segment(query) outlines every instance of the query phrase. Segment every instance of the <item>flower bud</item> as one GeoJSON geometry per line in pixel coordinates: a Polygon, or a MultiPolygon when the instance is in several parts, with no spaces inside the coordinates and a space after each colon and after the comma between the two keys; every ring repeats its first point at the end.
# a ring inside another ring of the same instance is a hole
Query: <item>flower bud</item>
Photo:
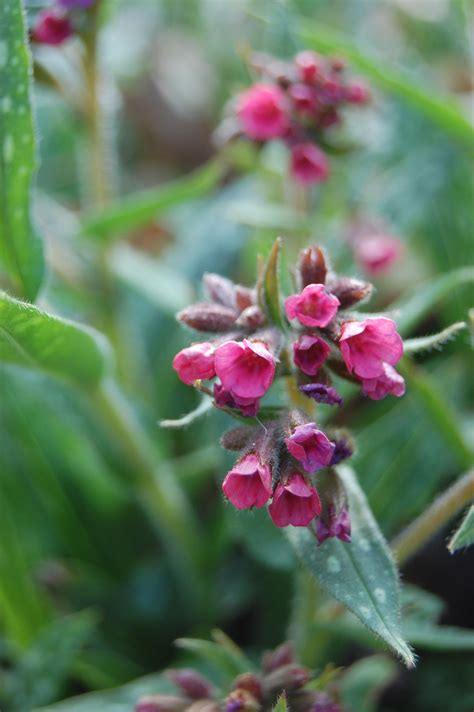
{"type": "Polygon", "coordinates": [[[295,655],[292,643],[286,642],[277,647],[275,650],[265,653],[262,660],[262,668],[264,672],[269,673],[283,666],[285,666],[295,662],[295,655]]]}
{"type": "Polygon", "coordinates": [[[263,326],[265,322],[265,316],[260,308],[256,305],[251,305],[243,310],[238,318],[235,323],[237,325],[243,328],[255,330],[263,326]]]}
{"type": "Polygon", "coordinates": [[[222,305],[209,303],[199,303],[190,306],[184,309],[177,314],[177,319],[192,328],[198,331],[215,333],[228,331],[234,325],[237,315],[234,309],[222,305]]]}
{"type": "Polygon", "coordinates": [[[256,430],[250,426],[241,426],[230,430],[223,434],[220,440],[221,445],[226,449],[230,451],[238,451],[242,450],[248,446],[251,440],[255,439],[256,430]]]}
{"type": "Polygon", "coordinates": [[[311,674],[308,669],[293,663],[278,668],[264,677],[263,682],[265,696],[271,696],[278,695],[282,690],[289,691],[297,690],[308,683],[311,678],[311,674]]]}
{"type": "Polygon", "coordinates": [[[301,289],[311,284],[325,284],[327,271],[325,259],[323,251],[317,246],[311,246],[301,251],[300,254],[298,267],[301,289]]]}
{"type": "Polygon", "coordinates": [[[203,276],[202,281],[207,294],[212,301],[221,305],[233,308],[235,307],[235,295],[236,285],[230,280],[220,275],[213,273],[205,273],[203,276]]]}
{"type": "Polygon", "coordinates": [[[225,700],[223,706],[224,712],[258,712],[260,709],[260,704],[251,693],[244,689],[239,688],[230,693],[225,700]]]}
{"type": "MultiPolygon", "coordinates": [[[[308,397],[313,399],[317,402],[330,405],[336,405],[340,406],[344,403],[342,398],[333,387],[327,385],[322,383],[312,383],[299,386],[299,390],[302,392],[308,397]]],[[[337,442],[336,444],[336,450],[337,448],[337,442]]]]}
{"type": "Polygon", "coordinates": [[[135,706],[134,712],[181,712],[188,706],[189,702],[181,697],[169,695],[159,694],[157,695],[148,695],[141,698],[139,700],[135,706]]]}
{"type": "Polygon", "coordinates": [[[373,288],[372,284],[354,278],[346,277],[336,277],[330,280],[328,287],[331,293],[339,299],[341,309],[347,309],[367,298],[371,295],[373,288]]]}
{"type": "Polygon", "coordinates": [[[307,185],[326,181],[329,176],[330,171],[328,159],[323,151],[317,146],[311,142],[297,143],[291,148],[291,172],[294,179],[300,184],[307,185]]]}
{"type": "Polygon", "coordinates": [[[250,288],[240,285],[235,285],[235,300],[237,309],[241,312],[246,309],[256,304],[256,299],[257,297],[255,288],[250,288]]]}
{"type": "Polygon", "coordinates": [[[330,466],[334,466],[338,464],[342,461],[349,458],[353,455],[354,449],[353,443],[351,442],[350,438],[346,437],[340,437],[334,439],[335,448],[333,452],[332,458],[330,462],[330,466]]]}
{"type": "Polygon", "coordinates": [[[257,676],[252,673],[245,673],[238,676],[235,680],[233,684],[233,689],[237,690],[238,689],[245,690],[251,694],[255,700],[262,702],[262,685],[261,681],[257,676]]]}
{"type": "Polygon", "coordinates": [[[191,668],[182,668],[184,669],[168,670],[166,674],[168,678],[188,697],[195,699],[209,698],[213,692],[212,686],[206,678],[191,668]]]}

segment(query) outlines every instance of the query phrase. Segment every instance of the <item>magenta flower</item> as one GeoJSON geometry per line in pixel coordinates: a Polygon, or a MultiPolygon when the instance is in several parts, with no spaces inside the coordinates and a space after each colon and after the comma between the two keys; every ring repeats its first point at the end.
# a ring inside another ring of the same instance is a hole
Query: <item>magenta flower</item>
{"type": "Polygon", "coordinates": [[[261,463],[256,454],[248,454],[241,459],[227,475],[222,485],[222,489],[224,494],[237,509],[247,509],[253,507],[260,507],[264,506],[271,496],[272,490],[272,477],[270,465],[261,463]]]}
{"type": "Polygon", "coordinates": [[[73,35],[73,28],[70,19],[61,13],[53,9],[46,9],[38,14],[35,25],[32,32],[32,37],[34,41],[40,44],[55,45],[60,45],[73,35]]]}
{"type": "Polygon", "coordinates": [[[289,120],[287,112],[286,99],[284,92],[277,86],[261,84],[256,84],[239,96],[237,111],[244,132],[252,139],[261,140],[273,139],[282,137],[289,127],[289,120]]]}
{"type": "Polygon", "coordinates": [[[310,284],[304,288],[300,294],[292,295],[285,300],[285,308],[287,316],[289,320],[296,318],[301,324],[311,327],[326,327],[334,317],[338,309],[340,302],[334,295],[329,294],[323,284],[310,284]]]}
{"type": "Polygon", "coordinates": [[[198,378],[204,380],[213,378],[215,376],[214,357],[214,346],[209,342],[204,342],[195,344],[180,351],[174,358],[172,364],[178,375],[181,381],[188,385],[192,385],[198,378]]]}
{"type": "Polygon", "coordinates": [[[330,464],[334,452],[335,446],[322,431],[318,429],[315,423],[305,423],[296,427],[291,436],[285,439],[286,446],[291,455],[301,463],[306,471],[311,473],[330,464]]]}
{"type": "Polygon", "coordinates": [[[253,417],[258,413],[260,402],[259,398],[240,398],[234,395],[220,384],[215,384],[213,391],[215,403],[220,409],[225,407],[239,410],[244,416],[253,417]]]}
{"type": "Polygon", "coordinates": [[[328,178],[330,172],[329,163],[325,154],[319,147],[310,142],[295,144],[291,150],[291,172],[295,180],[304,185],[310,185],[314,183],[323,182],[328,178]]]}
{"type": "Polygon", "coordinates": [[[316,535],[320,545],[328,538],[337,538],[346,543],[351,543],[351,520],[347,510],[344,506],[338,514],[333,504],[328,507],[328,513],[326,517],[321,517],[316,524],[316,535]]]}
{"type": "Polygon", "coordinates": [[[304,334],[299,338],[297,342],[293,343],[293,357],[295,365],[299,368],[306,374],[312,376],[316,374],[328,357],[331,352],[330,346],[320,337],[308,334],[304,334]]]}
{"type": "Polygon", "coordinates": [[[401,256],[403,249],[401,241],[394,237],[383,233],[375,233],[364,237],[360,237],[356,242],[354,248],[355,258],[364,269],[368,272],[374,274],[380,273],[390,268],[401,256]]]}
{"type": "Polygon", "coordinates": [[[324,64],[322,58],[310,50],[305,50],[298,53],[295,58],[295,63],[301,80],[308,83],[314,83],[320,76],[324,68],[324,64]]]}
{"type": "Polygon", "coordinates": [[[382,317],[370,318],[363,321],[348,321],[342,325],[339,343],[342,355],[349,372],[354,374],[362,379],[373,379],[383,375],[384,371],[384,364],[395,365],[403,355],[403,342],[396,330],[396,325],[393,320],[382,317]]]}
{"type": "Polygon", "coordinates": [[[298,473],[293,473],[285,484],[280,482],[276,488],[272,502],[269,507],[269,513],[275,525],[279,527],[285,527],[289,525],[298,526],[307,526],[312,519],[320,514],[321,510],[321,504],[319,496],[316,490],[306,482],[302,475],[298,473]]]}
{"type": "Polygon", "coordinates": [[[244,340],[242,342],[228,341],[217,348],[215,354],[215,365],[216,373],[225,389],[238,398],[249,398],[253,399],[261,397],[269,388],[273,380],[275,372],[275,359],[263,342],[244,340]]]}
{"type": "Polygon", "coordinates": [[[373,400],[380,400],[384,398],[389,394],[399,397],[403,396],[405,392],[405,383],[404,379],[393,367],[384,362],[382,374],[376,378],[366,379],[362,379],[362,386],[363,394],[373,400]]]}

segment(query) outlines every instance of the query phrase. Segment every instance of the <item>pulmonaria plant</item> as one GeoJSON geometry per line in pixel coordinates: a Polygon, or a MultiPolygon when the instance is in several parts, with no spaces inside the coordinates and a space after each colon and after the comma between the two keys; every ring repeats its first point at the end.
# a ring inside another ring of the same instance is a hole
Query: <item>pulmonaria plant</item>
{"type": "Polygon", "coordinates": [[[285,708],[294,712],[343,712],[334,683],[327,680],[332,676],[326,672],[326,682],[318,680],[310,670],[297,662],[291,644],[285,643],[274,650],[263,655],[260,668],[257,672],[244,672],[233,679],[227,689],[218,689],[204,676],[192,668],[171,669],[167,671],[167,676],[176,689],[176,694],[165,695],[161,694],[143,696],[135,705],[135,712],[270,712],[282,696],[286,702],[285,708]]]}
{"type": "MultiPolygon", "coordinates": [[[[296,55],[292,61],[284,62],[268,56],[258,55],[254,60],[254,65],[261,75],[258,82],[238,96],[232,108],[232,116],[224,123],[224,127],[230,123],[234,126],[233,135],[241,133],[249,139],[260,144],[275,140],[283,141],[288,147],[290,155],[290,172],[295,180],[305,186],[325,181],[331,172],[325,149],[331,149],[330,132],[342,123],[342,110],[345,105],[362,105],[368,103],[370,96],[366,86],[361,80],[347,80],[344,63],[338,58],[324,58],[311,51],[303,51],[296,55]]],[[[221,133],[226,134],[224,128],[221,133]]]]}
{"type": "Polygon", "coordinates": [[[206,274],[203,280],[209,301],[192,305],[178,314],[178,319],[193,330],[206,334],[206,340],[193,343],[175,356],[173,366],[181,380],[212,397],[214,406],[247,423],[224,434],[221,445],[241,455],[222,483],[222,489],[226,498],[239,510],[268,505],[269,516],[277,527],[309,527],[320,543],[331,536],[350,542],[350,521],[345,494],[333,467],[353,454],[353,446],[349,434],[330,428],[322,428],[312,414],[316,404],[341,407],[343,400],[333,383],[334,378],[345,378],[359,385],[362,394],[375,401],[390,395],[403,396],[405,389],[404,379],[394,368],[403,355],[403,343],[393,320],[383,317],[361,317],[350,312],[353,307],[371,295],[372,285],[328,270],[323,252],[317,245],[301,251],[296,271],[298,281],[296,293],[287,297],[281,311],[277,277],[278,240],[255,289],[244,287],[216,274],[206,274]],[[284,380],[292,397],[291,405],[262,406],[262,399],[270,400],[272,387],[278,379],[284,380]]]}

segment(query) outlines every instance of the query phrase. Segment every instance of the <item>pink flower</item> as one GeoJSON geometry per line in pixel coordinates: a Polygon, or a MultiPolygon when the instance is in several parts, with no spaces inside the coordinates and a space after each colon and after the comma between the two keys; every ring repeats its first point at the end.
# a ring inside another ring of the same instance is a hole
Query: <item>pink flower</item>
{"type": "Polygon", "coordinates": [[[298,53],[295,58],[295,61],[300,79],[305,82],[312,83],[318,78],[320,77],[324,66],[322,58],[315,53],[309,50],[305,50],[298,53]]]}
{"type": "Polygon", "coordinates": [[[270,497],[272,492],[272,480],[271,469],[269,465],[261,463],[256,454],[248,454],[241,459],[227,475],[222,485],[223,493],[237,509],[245,509],[253,507],[263,507],[270,497]]]}
{"type": "Polygon", "coordinates": [[[361,104],[366,104],[370,99],[370,93],[366,84],[361,80],[354,80],[348,84],[345,88],[345,98],[347,102],[360,105],[361,104]]]}
{"type": "Polygon", "coordinates": [[[302,83],[294,83],[289,89],[289,94],[295,109],[304,114],[313,114],[317,107],[317,98],[314,89],[306,84],[302,83]]]}
{"type": "Polygon", "coordinates": [[[383,233],[374,233],[357,239],[354,248],[355,257],[362,267],[369,273],[376,274],[384,271],[391,267],[401,256],[403,249],[401,241],[394,237],[383,233]]]}
{"type": "Polygon", "coordinates": [[[310,185],[314,183],[323,182],[328,178],[330,172],[329,165],[327,158],[323,151],[311,142],[295,144],[291,150],[291,172],[295,180],[300,183],[306,185],[310,185]]]}
{"type": "Polygon", "coordinates": [[[323,284],[310,284],[304,288],[300,294],[290,296],[285,301],[285,308],[288,319],[292,319],[296,318],[301,324],[311,327],[326,327],[334,317],[338,309],[340,302],[334,295],[329,294],[323,284]]]}
{"type": "Polygon", "coordinates": [[[257,341],[253,342],[245,339],[241,342],[229,341],[218,347],[215,353],[215,365],[216,373],[225,389],[231,392],[234,397],[255,399],[261,397],[269,388],[273,380],[275,372],[275,359],[264,343],[257,341]]]}
{"type": "Polygon", "coordinates": [[[220,384],[214,384],[214,398],[216,405],[220,408],[226,407],[240,410],[243,415],[249,417],[253,417],[258,413],[260,402],[258,398],[240,398],[234,395],[220,384]]]}
{"type": "Polygon", "coordinates": [[[47,9],[39,13],[32,33],[32,37],[35,42],[42,44],[55,45],[59,45],[69,38],[73,35],[73,28],[70,19],[61,13],[53,9],[47,9]]]}
{"type": "Polygon", "coordinates": [[[362,379],[373,379],[383,375],[385,364],[394,365],[399,361],[403,354],[403,342],[396,330],[396,325],[393,320],[382,317],[370,318],[363,321],[347,321],[342,326],[339,342],[342,355],[349,372],[354,374],[362,379]]]}
{"type": "Polygon", "coordinates": [[[209,342],[203,342],[191,346],[182,350],[174,357],[172,365],[177,372],[181,381],[188,385],[192,385],[195,380],[200,379],[204,380],[213,378],[215,376],[214,359],[214,346],[209,342]]]}
{"type": "Polygon", "coordinates": [[[238,103],[237,112],[244,131],[251,139],[264,140],[282,137],[286,132],[289,126],[289,120],[287,112],[286,99],[284,92],[277,86],[261,84],[256,84],[241,95],[238,103]]]}
{"type": "Polygon", "coordinates": [[[293,344],[294,364],[306,374],[312,376],[316,374],[328,357],[331,352],[330,346],[320,337],[308,334],[304,334],[293,344]]]}
{"type": "Polygon", "coordinates": [[[334,452],[335,446],[322,431],[318,429],[315,423],[307,423],[302,425],[298,425],[291,436],[285,439],[285,443],[289,452],[301,463],[306,471],[311,473],[330,464],[334,452]]]}
{"type": "Polygon", "coordinates": [[[293,473],[285,484],[280,482],[276,488],[272,502],[269,507],[269,513],[275,525],[279,527],[285,527],[289,525],[298,526],[307,526],[312,519],[320,514],[321,510],[321,503],[317,491],[305,481],[302,475],[298,473],[293,473]]]}
{"type": "Polygon", "coordinates": [[[363,394],[373,400],[380,400],[384,398],[389,394],[399,397],[403,396],[405,392],[405,382],[403,378],[393,367],[384,362],[382,374],[376,378],[366,379],[362,379],[362,386],[363,394]]]}

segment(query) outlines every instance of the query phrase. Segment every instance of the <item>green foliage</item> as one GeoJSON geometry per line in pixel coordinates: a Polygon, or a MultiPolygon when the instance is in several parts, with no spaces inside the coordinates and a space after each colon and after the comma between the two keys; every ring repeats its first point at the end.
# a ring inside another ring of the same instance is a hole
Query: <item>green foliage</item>
{"type": "Polygon", "coordinates": [[[348,495],[352,527],[352,543],[348,545],[336,539],[331,539],[318,547],[314,537],[306,530],[291,528],[288,535],[298,554],[322,586],[353,613],[373,632],[384,640],[403,660],[408,667],[414,666],[414,657],[400,630],[400,608],[397,573],[391,555],[352,470],[342,466],[338,472],[348,495]]]}
{"type": "Polygon", "coordinates": [[[378,698],[388,684],[393,681],[397,673],[397,667],[393,660],[381,655],[377,655],[366,658],[355,663],[346,671],[342,678],[342,695],[345,708],[351,712],[375,712],[378,708],[378,698]]]}
{"type": "Polygon", "coordinates": [[[472,505],[467,512],[455,532],[452,536],[448,544],[448,548],[451,553],[463,548],[471,546],[474,542],[474,505],[472,505]]]}
{"type": "Polygon", "coordinates": [[[279,269],[280,253],[282,241],[281,238],[277,238],[268,257],[263,270],[259,298],[270,323],[284,329],[284,322],[281,311],[279,277],[279,269]]]}
{"type": "Polygon", "coordinates": [[[36,155],[30,94],[31,60],[26,38],[25,16],[21,0],[12,0],[1,3],[0,12],[0,133],[2,144],[0,155],[0,276],[4,285],[21,298],[34,300],[41,285],[43,274],[43,259],[41,242],[31,222],[30,207],[32,178],[36,168],[36,155]]]}
{"type": "Polygon", "coordinates": [[[96,386],[109,371],[111,358],[107,343],[103,336],[93,329],[50,314],[36,307],[12,298],[4,293],[0,293],[0,362],[8,363],[41,370],[86,388],[96,386]]]}

